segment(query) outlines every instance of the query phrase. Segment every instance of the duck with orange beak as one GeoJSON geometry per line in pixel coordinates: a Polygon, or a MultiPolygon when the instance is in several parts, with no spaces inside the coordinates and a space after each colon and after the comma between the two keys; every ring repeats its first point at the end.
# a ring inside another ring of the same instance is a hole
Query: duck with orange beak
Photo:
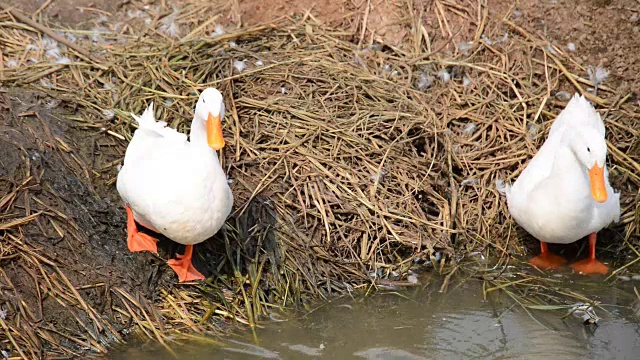
{"type": "Polygon", "coordinates": [[[619,193],[614,192],[609,182],[606,164],[607,149],[604,124],[599,114],[583,96],[575,95],[553,123],[547,139],[512,186],[507,186],[505,190],[507,198],[509,211],[518,224],[540,241],[542,254],[531,259],[530,263],[540,268],[556,268],[567,261],[548,250],[547,243],[568,244],[589,236],[589,255],[586,259],[573,263],[572,267],[581,274],[607,274],[608,267],[596,259],[596,249],[597,232],[613,222],[618,222],[620,217],[619,193]]]}
{"type": "Polygon", "coordinates": [[[166,122],[156,122],[152,102],[140,117],[132,114],[138,125],[125,153],[124,164],[117,177],[117,189],[126,206],[127,217],[128,247],[131,252],[146,251],[157,253],[157,239],[138,231],[137,224],[161,234],[178,243],[186,245],[184,254],[178,254],[176,259],[169,260],[168,264],[177,274],[180,282],[205,279],[192,263],[193,246],[213,236],[224,224],[233,207],[233,196],[216,152],[225,146],[222,130],[222,121],[224,117],[224,103],[221,93],[213,88],[207,88],[201,94],[196,105],[189,141],[186,135],[166,126],[166,122]]]}

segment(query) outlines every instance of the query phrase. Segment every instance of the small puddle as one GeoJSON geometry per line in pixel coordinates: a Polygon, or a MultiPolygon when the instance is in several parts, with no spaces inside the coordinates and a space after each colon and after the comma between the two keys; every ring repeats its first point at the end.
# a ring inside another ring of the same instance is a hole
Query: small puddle
{"type": "MultiPolygon", "coordinates": [[[[438,293],[439,286],[428,285],[427,290],[409,292],[380,294],[361,300],[343,299],[327,304],[304,316],[283,321],[266,323],[262,329],[216,340],[209,343],[202,341],[187,343],[175,349],[181,359],[346,359],[466,359],[471,358],[494,359],[538,359],[552,356],[554,360],[565,359],[636,359],[640,351],[640,322],[632,307],[638,305],[632,281],[616,287],[596,284],[602,279],[566,278],[560,286],[584,294],[601,303],[602,308],[594,309],[600,320],[598,325],[584,325],[581,319],[571,316],[563,318],[568,309],[542,310],[525,310],[497,291],[487,300],[482,299],[481,281],[468,280],[450,287],[448,293],[438,293]]],[[[113,359],[173,359],[170,355],[160,348],[150,349],[131,348],[112,354],[113,359]]]]}

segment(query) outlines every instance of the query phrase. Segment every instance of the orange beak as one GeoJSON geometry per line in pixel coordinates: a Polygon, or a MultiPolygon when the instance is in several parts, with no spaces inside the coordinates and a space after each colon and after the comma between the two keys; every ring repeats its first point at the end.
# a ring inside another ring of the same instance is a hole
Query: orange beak
{"type": "Polygon", "coordinates": [[[604,174],[604,166],[599,168],[595,162],[591,169],[589,170],[590,186],[592,196],[597,202],[602,203],[606,202],[608,197],[605,185],[604,174]]]}
{"type": "Polygon", "coordinates": [[[209,112],[206,124],[206,130],[208,145],[215,150],[221,150],[225,146],[225,142],[222,131],[222,125],[221,120],[219,115],[214,116],[209,112]]]}

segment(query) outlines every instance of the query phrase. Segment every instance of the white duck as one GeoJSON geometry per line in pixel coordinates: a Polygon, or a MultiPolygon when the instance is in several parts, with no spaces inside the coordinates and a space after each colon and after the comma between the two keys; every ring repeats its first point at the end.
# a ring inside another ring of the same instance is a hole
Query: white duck
{"type": "Polygon", "coordinates": [[[585,98],[576,94],[552,124],[548,138],[512,186],[505,189],[510,213],[517,223],[541,242],[541,254],[530,261],[533,265],[543,268],[552,268],[560,266],[565,262],[563,258],[548,251],[547,243],[568,244],[589,235],[590,257],[572,264],[573,268],[581,273],[607,273],[609,269],[595,258],[596,232],[613,222],[618,222],[620,217],[619,193],[614,192],[609,182],[606,162],[607,148],[605,138],[605,126],[599,114],[585,98]]]}
{"type": "Polygon", "coordinates": [[[202,92],[196,105],[194,117],[191,125],[190,142],[186,135],[166,126],[166,122],[156,122],[152,102],[140,118],[132,113],[139,125],[127,148],[123,166],[117,177],[117,190],[126,204],[127,215],[128,247],[131,252],[146,251],[157,252],[156,239],[146,234],[138,232],[135,221],[141,225],[186,246],[184,255],[177,255],[178,259],[171,259],[168,263],[178,275],[180,281],[204,279],[203,275],[192,266],[193,245],[202,242],[215,234],[223,225],[232,208],[233,196],[216,152],[225,146],[221,122],[224,117],[224,103],[221,93],[213,88],[207,88],[202,92]]]}

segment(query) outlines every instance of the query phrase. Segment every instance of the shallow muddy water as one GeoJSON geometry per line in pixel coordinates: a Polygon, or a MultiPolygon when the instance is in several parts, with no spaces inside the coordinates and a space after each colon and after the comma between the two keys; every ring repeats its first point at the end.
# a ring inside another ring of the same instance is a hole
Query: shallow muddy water
{"type": "MultiPolygon", "coordinates": [[[[262,324],[264,328],[234,336],[208,341],[194,341],[175,349],[180,359],[347,359],[466,359],[470,358],[493,359],[538,359],[547,357],[555,359],[636,359],[640,351],[640,322],[634,312],[637,299],[633,289],[634,282],[627,282],[620,286],[594,286],[595,280],[575,277],[563,279],[561,285],[601,302],[602,308],[596,308],[595,312],[600,319],[597,326],[583,324],[582,320],[572,316],[563,319],[568,309],[538,310],[525,310],[497,292],[486,300],[482,299],[481,282],[473,280],[451,285],[447,293],[439,293],[437,284],[429,285],[426,290],[380,294],[364,299],[341,299],[325,305],[306,315],[281,321],[262,324]]],[[[114,359],[173,359],[168,353],[158,348],[152,349],[134,347],[111,354],[114,359]]]]}

